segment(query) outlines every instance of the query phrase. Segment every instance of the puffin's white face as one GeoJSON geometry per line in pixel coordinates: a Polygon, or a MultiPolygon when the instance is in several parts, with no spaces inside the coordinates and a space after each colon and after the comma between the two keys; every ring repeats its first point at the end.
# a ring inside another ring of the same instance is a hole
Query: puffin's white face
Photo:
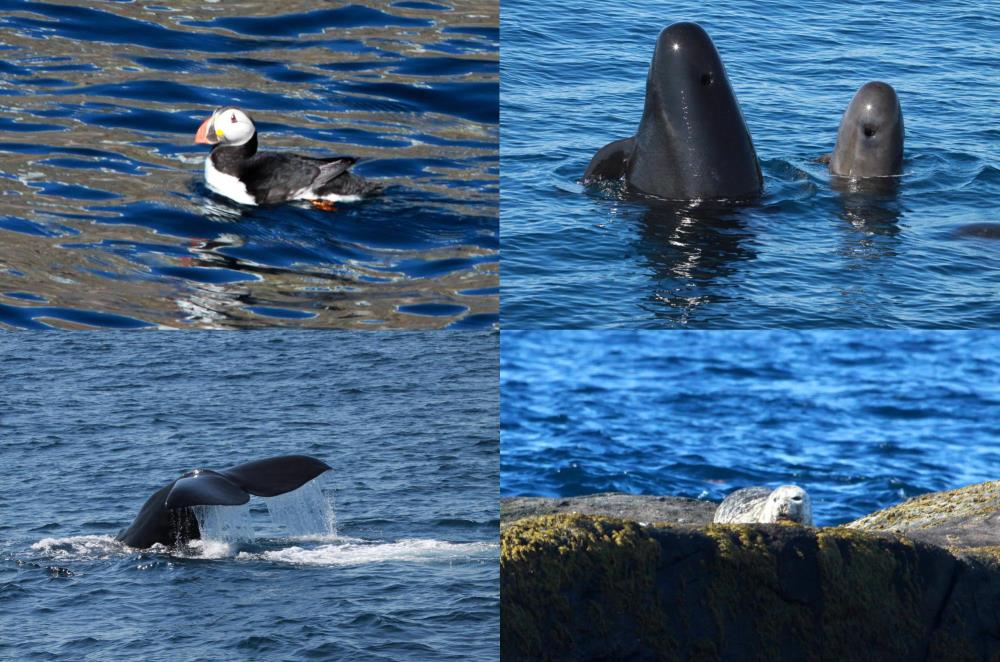
{"type": "Polygon", "coordinates": [[[777,488],[769,495],[762,514],[762,521],[772,523],[781,520],[793,521],[811,527],[813,523],[810,497],[802,487],[791,485],[786,485],[777,488]]]}
{"type": "Polygon", "coordinates": [[[219,144],[231,146],[238,146],[247,143],[255,133],[255,126],[249,116],[237,108],[228,107],[216,110],[211,117],[204,121],[196,133],[195,142],[205,144],[219,144]]]}
{"type": "Polygon", "coordinates": [[[233,108],[224,108],[214,113],[214,128],[217,139],[222,144],[235,146],[245,144],[255,134],[255,127],[251,119],[239,109],[233,108]]]}

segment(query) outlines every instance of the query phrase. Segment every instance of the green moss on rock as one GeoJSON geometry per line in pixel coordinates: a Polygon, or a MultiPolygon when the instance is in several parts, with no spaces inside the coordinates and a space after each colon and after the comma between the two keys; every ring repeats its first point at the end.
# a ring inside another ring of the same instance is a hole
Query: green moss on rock
{"type": "Polygon", "coordinates": [[[659,621],[653,614],[659,602],[655,583],[660,547],[639,524],[609,518],[574,515],[553,515],[520,520],[504,528],[501,544],[502,649],[522,651],[530,657],[544,658],[550,650],[574,651],[580,638],[575,624],[586,623],[587,636],[610,640],[616,637],[639,638],[658,649],[669,648],[659,621]]]}
{"type": "MultiPolygon", "coordinates": [[[[816,529],[790,525],[641,526],[635,523],[599,516],[559,515],[520,519],[503,528],[501,552],[502,659],[716,659],[781,660],[926,659],[928,652],[954,650],[957,660],[986,653],[990,648],[971,643],[976,626],[963,620],[962,594],[953,594],[959,561],[943,550],[901,537],[846,528],[816,529]]],[[[985,548],[976,554],[991,560],[998,550],[985,548]]]]}
{"type": "Polygon", "coordinates": [[[1000,481],[990,481],[950,491],[925,494],[910,499],[898,505],[878,511],[849,523],[846,527],[870,530],[901,531],[925,529],[945,525],[958,519],[967,519],[991,514],[1000,509],[1000,481]]]}

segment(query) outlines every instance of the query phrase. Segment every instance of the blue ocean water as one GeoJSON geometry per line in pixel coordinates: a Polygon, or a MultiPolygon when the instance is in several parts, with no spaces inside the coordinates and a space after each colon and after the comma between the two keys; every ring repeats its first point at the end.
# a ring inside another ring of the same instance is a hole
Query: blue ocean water
{"type": "Polygon", "coordinates": [[[997,258],[1000,244],[983,236],[1000,235],[996,200],[1000,194],[1000,109],[995,101],[1000,95],[1000,14],[993,3],[948,1],[933,3],[720,2],[536,2],[513,0],[504,3],[501,40],[503,325],[508,328],[655,328],[980,327],[1000,324],[997,258]],[[659,208],[618,199],[578,184],[590,157],[607,142],[632,135],[641,117],[646,74],[659,30],[681,20],[697,21],[708,31],[720,53],[755,144],[765,179],[764,197],[755,205],[723,211],[659,208]],[[906,129],[904,173],[898,193],[885,196],[844,195],[832,189],[826,166],[814,160],[833,149],[840,118],[857,89],[868,80],[887,80],[899,93],[906,129]]]}
{"type": "Polygon", "coordinates": [[[496,1],[315,3],[136,3],[87,1],[78,3],[3,2],[0,29],[0,327],[229,327],[268,326],[434,328],[440,327],[491,328],[498,320],[498,56],[498,10],[496,1]],[[342,203],[331,213],[300,203],[259,208],[240,206],[207,191],[202,180],[206,146],[193,144],[197,126],[220,105],[238,105],[255,118],[262,150],[289,151],[315,156],[346,154],[361,158],[356,171],[385,185],[385,195],[360,203],[342,203]]]}
{"type": "Polygon", "coordinates": [[[0,659],[211,660],[221,659],[494,660],[499,657],[498,531],[497,334],[445,332],[325,333],[262,331],[249,334],[182,333],[7,334],[0,345],[0,581],[0,659]],[[319,505],[332,507],[335,525],[292,537],[274,528],[261,499],[252,499],[249,515],[255,538],[241,543],[219,539],[182,551],[132,550],[112,541],[153,491],[194,467],[221,469],[245,461],[289,453],[306,453],[334,467],[321,478],[319,505]]]}
{"type": "Polygon", "coordinates": [[[817,524],[840,524],[919,494],[996,479],[1000,458],[1000,425],[995,414],[1000,403],[1000,334],[986,332],[876,331],[608,331],[504,331],[501,344],[501,495],[569,496],[610,491],[720,500],[733,489],[754,485],[799,484],[811,492],[817,524]]]}

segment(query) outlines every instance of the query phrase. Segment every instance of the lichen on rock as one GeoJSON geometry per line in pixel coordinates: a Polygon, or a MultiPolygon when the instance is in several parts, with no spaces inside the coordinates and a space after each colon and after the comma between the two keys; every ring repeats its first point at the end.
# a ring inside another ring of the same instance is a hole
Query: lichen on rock
{"type": "Polygon", "coordinates": [[[841,527],[817,529],[785,524],[650,526],[608,517],[571,514],[533,517],[507,523],[501,533],[501,657],[506,660],[669,659],[825,660],[984,659],[1000,654],[1000,625],[994,609],[1000,596],[996,567],[954,556],[945,550],[897,535],[841,527]]]}
{"type": "Polygon", "coordinates": [[[1000,547],[1000,481],[990,481],[950,491],[925,494],[910,499],[900,504],[878,511],[847,524],[848,528],[870,531],[890,531],[947,548],[958,554],[989,557],[992,549],[1000,547]]]}

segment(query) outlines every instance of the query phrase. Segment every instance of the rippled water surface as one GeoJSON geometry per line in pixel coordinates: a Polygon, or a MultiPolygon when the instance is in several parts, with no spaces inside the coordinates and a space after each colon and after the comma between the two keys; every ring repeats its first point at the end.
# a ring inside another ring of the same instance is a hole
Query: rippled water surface
{"type": "Polygon", "coordinates": [[[1000,218],[996,202],[1000,194],[1000,76],[1000,14],[990,2],[889,3],[625,2],[593,3],[576,0],[544,3],[515,0],[504,3],[501,107],[502,141],[503,324],[509,328],[580,327],[814,328],[819,327],[979,327],[1000,325],[1000,241],[1000,218]],[[592,154],[609,141],[633,135],[642,113],[645,80],[656,36],[663,27],[685,19],[705,26],[719,51],[757,149],[765,179],[765,194],[757,205],[729,210],[668,209],[619,200],[598,190],[585,190],[578,182],[592,154]],[[839,120],[856,90],[868,80],[887,80],[899,92],[906,128],[904,175],[898,193],[879,197],[833,191],[826,167],[814,159],[833,150],[839,120]]]}
{"type": "Polygon", "coordinates": [[[238,337],[211,333],[8,335],[0,346],[0,494],[0,659],[133,660],[307,659],[394,660],[496,660],[499,655],[498,535],[497,342],[496,334],[434,332],[370,334],[264,331],[238,337]],[[133,550],[112,540],[153,491],[194,467],[222,469],[247,460],[300,452],[321,458],[334,468],[319,479],[337,528],[276,530],[261,499],[251,499],[249,517],[255,537],[248,541],[208,540],[184,550],[133,550]]]}
{"type": "Polygon", "coordinates": [[[19,328],[173,326],[219,327],[288,326],[488,327],[496,323],[498,303],[498,11],[495,1],[422,2],[373,0],[365,4],[284,2],[130,3],[115,2],[5,3],[0,22],[0,187],[0,326],[19,328]],[[383,196],[324,212],[302,203],[258,208],[240,206],[209,193],[202,180],[206,146],[192,144],[198,124],[219,105],[238,105],[255,116],[262,149],[315,155],[348,154],[362,158],[356,171],[387,186],[383,196]]]}
{"type": "Polygon", "coordinates": [[[1000,336],[986,332],[823,331],[813,332],[503,332],[501,382],[501,495],[567,496],[607,491],[720,499],[737,487],[799,483],[811,493],[818,524],[842,523],[922,493],[996,479],[1000,458],[1000,428],[995,413],[1000,403],[1000,336]]]}

